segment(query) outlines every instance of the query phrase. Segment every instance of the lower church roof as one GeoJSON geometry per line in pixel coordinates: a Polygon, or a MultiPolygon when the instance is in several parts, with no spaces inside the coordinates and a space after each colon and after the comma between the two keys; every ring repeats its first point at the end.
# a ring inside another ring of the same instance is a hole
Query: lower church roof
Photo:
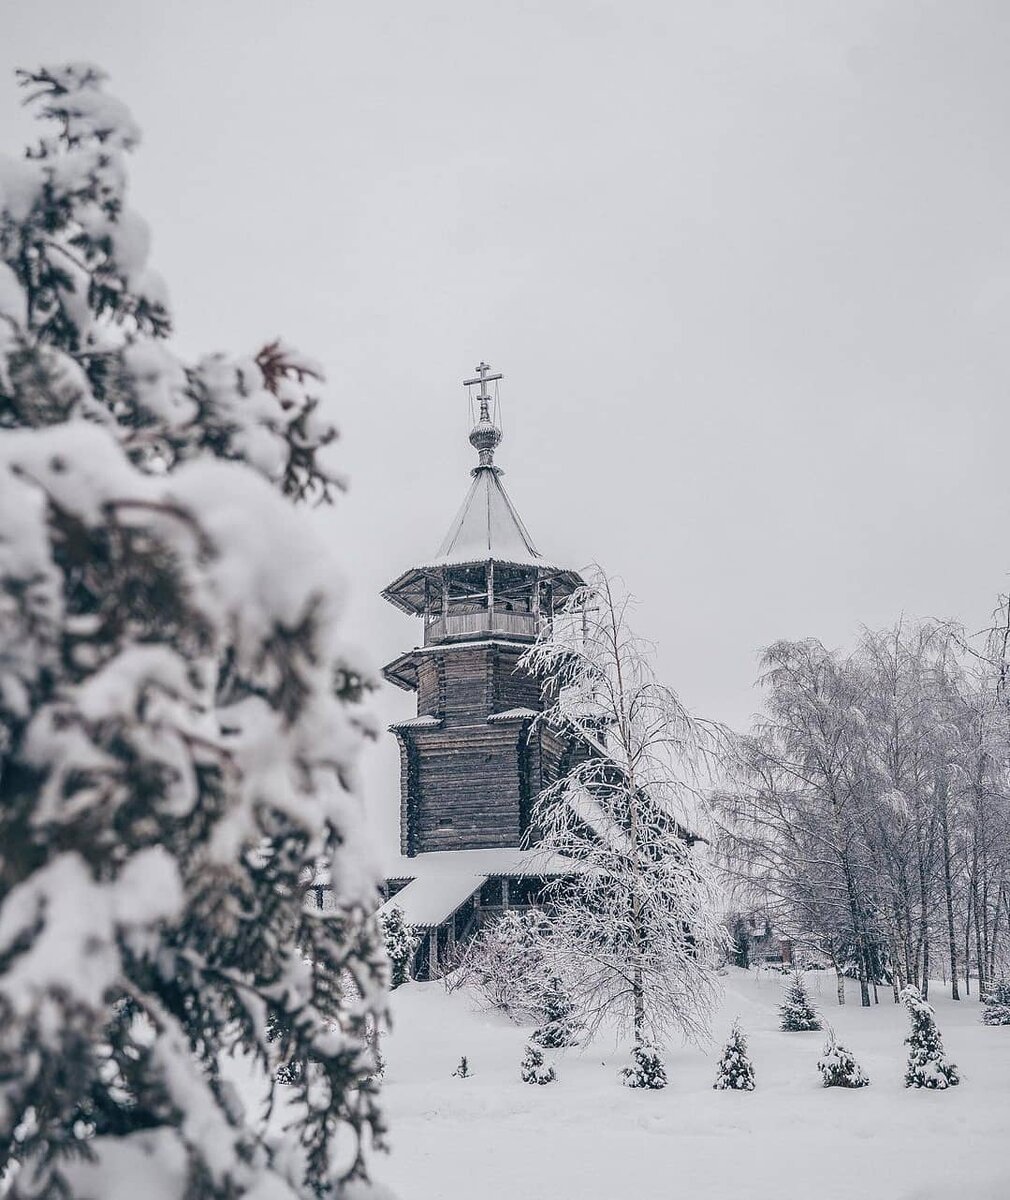
{"type": "Polygon", "coordinates": [[[502,848],[433,852],[396,860],[387,874],[388,878],[398,880],[409,878],[410,882],[380,908],[380,915],[398,907],[409,925],[425,928],[437,926],[447,921],[489,877],[556,877],[571,874],[578,869],[578,864],[563,856],[534,849],[502,848]]]}

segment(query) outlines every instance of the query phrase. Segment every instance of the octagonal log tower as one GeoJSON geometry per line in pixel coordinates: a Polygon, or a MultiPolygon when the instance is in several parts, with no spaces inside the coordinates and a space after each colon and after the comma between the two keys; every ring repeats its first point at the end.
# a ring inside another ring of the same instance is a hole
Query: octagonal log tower
{"type": "Polygon", "coordinates": [[[429,561],[404,572],[381,593],[387,601],[422,621],[422,644],[396,658],[383,669],[386,680],[417,695],[417,716],[391,727],[399,741],[401,761],[401,854],[408,858],[431,852],[521,847],[528,838],[532,806],[539,792],[565,769],[565,747],[547,727],[533,724],[543,705],[540,684],[518,665],[520,657],[582,580],[577,572],[553,565],[539,553],[503,485],[494,454],[502,439],[501,429],[492,419],[487,383],[498,380],[483,362],[468,386],[479,384],[479,416],[468,438],[479,455],[468,492],[439,549],[429,561]]]}

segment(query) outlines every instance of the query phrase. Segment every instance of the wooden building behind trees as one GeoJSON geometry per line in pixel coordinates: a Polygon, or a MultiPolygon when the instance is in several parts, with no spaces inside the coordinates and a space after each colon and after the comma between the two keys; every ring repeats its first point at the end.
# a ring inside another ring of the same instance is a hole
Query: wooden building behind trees
{"type": "Polygon", "coordinates": [[[467,494],[434,558],[403,572],[381,595],[421,624],[421,643],[384,667],[386,680],[417,695],[417,715],[390,727],[400,746],[400,865],[387,883],[389,900],[424,937],[417,956],[420,974],[435,973],[459,941],[471,935],[488,912],[535,904],[547,876],[566,873],[567,866],[529,849],[536,839],[531,824],[534,803],[541,790],[566,770],[569,747],[550,727],[535,720],[543,707],[540,684],[519,665],[522,656],[582,580],[577,572],[550,562],[540,554],[504,487],[494,454],[502,439],[487,386],[500,380],[483,362],[465,386],[478,388],[479,414],[468,439],[479,456],[467,494]]]}

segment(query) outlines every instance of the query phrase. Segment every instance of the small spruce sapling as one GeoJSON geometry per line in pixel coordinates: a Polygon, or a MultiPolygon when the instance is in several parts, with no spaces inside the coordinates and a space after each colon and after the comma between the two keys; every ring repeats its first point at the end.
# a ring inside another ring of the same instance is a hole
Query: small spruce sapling
{"type": "Polygon", "coordinates": [[[869,1085],[870,1079],[855,1059],[850,1050],[837,1041],[834,1031],[829,1028],[827,1041],[821,1057],[816,1065],[821,1074],[824,1087],[862,1088],[869,1085]]]}
{"type": "Polygon", "coordinates": [[[472,1077],[473,1073],[469,1067],[467,1056],[462,1056],[456,1068],[452,1073],[453,1077],[464,1078],[472,1077]]]}
{"type": "Polygon", "coordinates": [[[983,1000],[983,1006],[981,1014],[981,1022],[988,1026],[1010,1026],[1010,983],[1004,980],[993,985],[987,992],[983,1000]]]}
{"type": "Polygon", "coordinates": [[[948,1059],[944,1051],[942,1039],[936,1025],[932,1006],[924,1000],[916,987],[909,985],[902,990],[901,1000],[908,1010],[911,1022],[910,1035],[904,1040],[909,1047],[909,1054],[905,1077],[905,1087],[921,1087],[941,1090],[958,1084],[960,1079],[957,1067],[948,1059]]]}
{"type": "Polygon", "coordinates": [[[533,1032],[531,1040],[543,1047],[553,1049],[577,1045],[576,1033],[578,1025],[575,1015],[575,1008],[560,978],[555,975],[550,980],[544,997],[544,1011],[547,1021],[533,1032]]]}
{"type": "Polygon", "coordinates": [[[634,1088],[661,1089],[667,1085],[667,1077],[664,1065],[656,1049],[648,1044],[636,1044],[632,1050],[633,1065],[621,1068],[622,1081],[625,1086],[634,1088]]]}
{"type": "Polygon", "coordinates": [[[530,1084],[543,1085],[556,1081],[556,1074],[553,1066],[545,1063],[544,1056],[541,1049],[529,1042],[525,1048],[524,1056],[521,1065],[521,1077],[524,1082],[530,1084]]]}
{"type": "Polygon", "coordinates": [[[386,952],[390,962],[390,991],[410,981],[412,977],[411,970],[414,955],[420,940],[413,927],[405,922],[402,910],[398,907],[394,906],[380,916],[380,922],[383,934],[386,952]]]}
{"type": "Polygon", "coordinates": [[[740,1028],[739,1023],[735,1021],[718,1065],[716,1080],[713,1085],[715,1090],[737,1090],[752,1091],[755,1087],[755,1072],[747,1052],[747,1042],[740,1028]]]}
{"type": "Polygon", "coordinates": [[[780,1028],[784,1031],[816,1031],[822,1028],[821,1019],[811,1002],[801,975],[797,971],[792,977],[784,995],[783,1003],[779,1007],[781,1019],[780,1028]]]}

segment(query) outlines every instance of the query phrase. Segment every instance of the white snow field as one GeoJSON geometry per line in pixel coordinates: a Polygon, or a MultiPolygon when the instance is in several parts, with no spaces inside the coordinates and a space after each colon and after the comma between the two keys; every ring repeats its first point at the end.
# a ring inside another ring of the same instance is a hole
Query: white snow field
{"type": "Polygon", "coordinates": [[[396,1028],[382,1040],[387,1067],[383,1091],[393,1152],[375,1163],[375,1176],[405,1200],[727,1200],[790,1200],[801,1197],[905,1200],[1010,1199],[1010,1028],[982,1027],[976,999],[952,1003],[940,983],[930,990],[946,1050],[962,1071],[963,1084],[942,1093],[903,1088],[907,1015],[883,989],[878,1006],[861,1010],[854,985],[845,1007],[836,1006],[834,975],[808,973],[810,995],[870,1076],[871,1086],[860,1090],[823,1089],[816,1065],[825,1034],[779,1032],[777,1014],[782,976],[732,970],[710,1048],[675,1047],[666,1056],[670,1085],[660,1092],[635,1091],[621,1086],[617,1071],[628,1059],[625,1049],[599,1039],[587,1048],[544,1053],[560,1077],[556,1083],[537,1087],[520,1082],[519,1065],[528,1032],[498,1014],[478,1011],[468,994],[446,994],[441,983],[411,983],[392,994],[396,1028]],[[740,1018],[756,1070],[757,1090],[751,1094],[712,1089],[718,1054],[735,1016],[740,1018]],[[451,1076],[462,1054],[470,1060],[471,1079],[451,1076]]]}

